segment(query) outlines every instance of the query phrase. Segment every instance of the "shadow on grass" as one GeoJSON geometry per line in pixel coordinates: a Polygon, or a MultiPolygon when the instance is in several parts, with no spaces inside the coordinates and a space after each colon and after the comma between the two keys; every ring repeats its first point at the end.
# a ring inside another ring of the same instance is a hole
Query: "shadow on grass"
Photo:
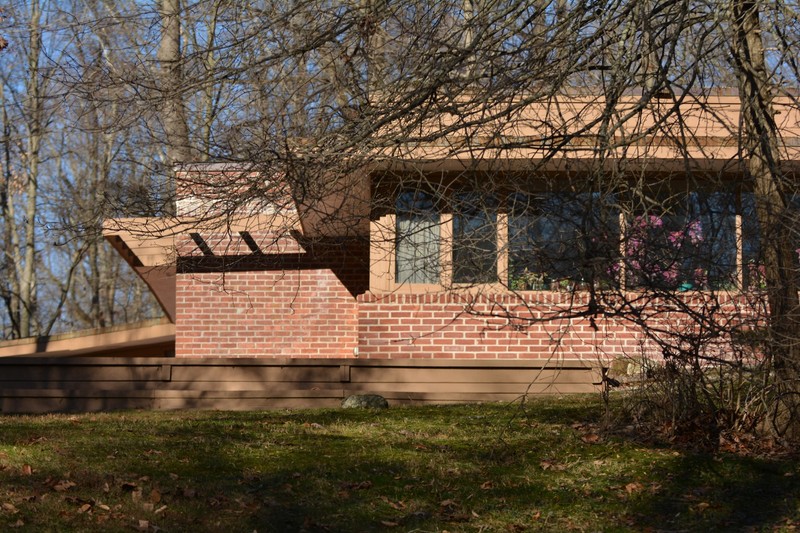
{"type": "Polygon", "coordinates": [[[800,494],[796,463],[688,453],[621,439],[594,440],[583,428],[599,422],[603,410],[594,399],[534,402],[525,407],[500,405],[406,408],[379,412],[330,410],[257,413],[132,413],[72,416],[0,418],[0,501],[13,503],[14,512],[0,509],[0,524],[12,525],[18,519],[33,530],[85,530],[128,531],[146,521],[148,530],[184,530],[189,523],[194,531],[518,531],[765,530],[797,520],[800,494]],[[58,489],[62,480],[74,481],[75,486],[58,489]],[[24,463],[33,467],[27,475],[19,470],[24,463]]]}
{"type": "Polygon", "coordinates": [[[635,523],[638,527],[671,530],[747,531],[771,530],[782,525],[790,526],[797,519],[800,485],[792,463],[730,456],[712,456],[703,454],[680,455],[661,464],[653,473],[652,479],[658,480],[659,490],[635,501],[632,507],[635,523]]]}

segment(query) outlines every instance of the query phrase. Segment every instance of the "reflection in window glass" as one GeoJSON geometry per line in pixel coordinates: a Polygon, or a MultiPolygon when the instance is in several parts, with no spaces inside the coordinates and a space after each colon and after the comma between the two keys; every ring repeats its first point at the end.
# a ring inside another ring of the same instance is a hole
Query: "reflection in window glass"
{"type": "Polygon", "coordinates": [[[403,192],[396,198],[396,283],[438,283],[440,270],[439,257],[440,243],[439,215],[431,195],[421,191],[403,192]]]}
{"type": "Polygon", "coordinates": [[[753,193],[742,193],[741,198],[742,238],[743,281],[745,288],[757,289],[764,288],[766,283],[764,276],[764,267],[761,261],[760,240],[760,228],[756,211],[755,200],[753,193]]]}
{"type": "Polygon", "coordinates": [[[694,271],[704,271],[708,274],[704,284],[700,283],[694,288],[710,288],[715,289],[732,288],[736,286],[737,271],[736,216],[735,194],[726,192],[716,192],[712,193],[693,193],[689,196],[693,212],[693,217],[701,222],[705,246],[699,246],[698,255],[690,267],[694,271]]]}
{"type": "Polygon", "coordinates": [[[476,193],[461,193],[454,196],[453,231],[453,282],[458,283],[488,283],[497,281],[497,228],[496,203],[493,198],[484,198],[476,193]]]}
{"type": "Polygon", "coordinates": [[[612,284],[616,282],[619,265],[619,217],[613,197],[601,198],[600,194],[543,193],[533,195],[519,194],[512,196],[509,217],[509,287],[516,290],[572,288],[576,283],[612,284]]]}
{"type": "Polygon", "coordinates": [[[707,194],[690,192],[683,201],[652,213],[634,216],[629,224],[625,247],[625,256],[629,285],[681,290],[734,287],[736,280],[736,235],[735,198],[732,194],[717,192],[707,194]]]}
{"type": "MultiPolygon", "coordinates": [[[[742,198],[742,246],[744,269],[743,267],[744,287],[754,289],[766,289],[765,270],[762,253],[761,229],[756,210],[754,193],[743,193],[742,198]]],[[[790,240],[791,252],[790,275],[794,275],[796,283],[800,283],[800,195],[794,194],[789,200],[788,209],[781,218],[779,223],[783,226],[767,233],[779,239],[778,233],[788,232],[787,236],[790,240]]]]}

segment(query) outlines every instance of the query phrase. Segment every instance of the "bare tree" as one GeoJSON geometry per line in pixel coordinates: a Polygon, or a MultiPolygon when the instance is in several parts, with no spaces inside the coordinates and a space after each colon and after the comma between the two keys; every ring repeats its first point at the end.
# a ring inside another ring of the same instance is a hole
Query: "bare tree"
{"type": "Polygon", "coordinates": [[[42,63],[42,3],[38,1],[30,3],[25,11],[13,13],[20,17],[27,41],[20,44],[17,67],[28,76],[23,80],[10,72],[6,73],[3,90],[5,158],[5,176],[3,204],[4,239],[6,243],[4,265],[8,275],[9,283],[4,291],[4,298],[14,336],[29,336],[36,330],[37,292],[36,278],[38,195],[43,140],[47,132],[47,94],[49,86],[42,63]],[[12,153],[20,158],[12,168],[12,153]]]}
{"type": "Polygon", "coordinates": [[[70,8],[55,2],[28,2],[10,5],[5,12],[15,24],[7,29],[11,45],[2,58],[4,65],[2,84],[2,227],[4,280],[0,289],[5,304],[2,316],[4,338],[45,335],[66,329],[107,326],[125,320],[134,321],[154,314],[154,303],[137,279],[120,271],[120,261],[103,239],[100,231],[103,218],[124,213],[118,208],[124,204],[125,212],[136,213],[135,199],[138,181],[147,181],[146,198],[154,194],[149,180],[141,180],[142,172],[130,166],[130,160],[148,157],[132,143],[137,134],[116,119],[126,119],[112,105],[125,106],[124,93],[115,93],[108,75],[110,48],[92,45],[108,41],[108,34],[88,32],[86,27],[69,22],[91,6],[77,5],[70,8]],[[129,305],[132,298],[142,305],[135,310],[129,305]],[[85,86],[74,83],[76,79],[86,80],[85,86]],[[92,84],[91,92],[81,90],[92,84]]]}
{"type": "Polygon", "coordinates": [[[798,298],[796,236],[797,229],[787,217],[793,197],[797,194],[795,178],[788,174],[779,151],[779,132],[772,103],[777,88],[766,63],[761,16],[762,6],[752,1],[740,1],[733,4],[733,37],[732,48],[735,70],[738,77],[743,125],[741,135],[747,175],[753,182],[756,210],[761,230],[762,258],[767,295],[768,327],[765,347],[779,377],[779,393],[774,422],[791,430],[798,437],[800,429],[800,328],[800,302],[798,298]]]}

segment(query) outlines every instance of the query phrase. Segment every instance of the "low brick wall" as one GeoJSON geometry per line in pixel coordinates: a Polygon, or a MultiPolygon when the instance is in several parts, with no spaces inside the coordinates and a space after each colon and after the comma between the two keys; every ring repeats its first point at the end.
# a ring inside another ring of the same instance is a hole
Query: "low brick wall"
{"type": "Polygon", "coordinates": [[[531,294],[527,302],[516,296],[483,296],[448,294],[398,294],[380,295],[366,294],[359,296],[359,355],[366,358],[486,359],[525,359],[561,356],[589,360],[604,359],[641,349],[641,339],[636,329],[614,320],[580,318],[544,320],[568,309],[569,305],[586,303],[571,301],[576,296],[565,293],[543,292],[531,294]]]}
{"type": "Polygon", "coordinates": [[[531,291],[512,295],[498,288],[498,293],[442,292],[429,294],[369,293],[369,249],[367,241],[355,239],[308,243],[295,235],[252,234],[260,248],[275,252],[240,254],[244,241],[231,241],[230,236],[208,238],[206,253],[193,243],[180,246],[176,280],[176,357],[267,357],[454,360],[463,359],[511,360],[565,358],[607,362],[622,357],[661,358],[661,347],[651,339],[645,339],[639,324],[646,324],[669,342],[697,327],[704,327],[710,335],[704,343],[717,354],[729,350],[723,333],[714,339],[716,323],[736,327],[763,316],[763,296],[756,293],[696,292],[676,293],[667,301],[634,291],[608,299],[592,308],[589,292],[531,291]],[[701,321],[691,314],[702,309],[701,321]]]}
{"type": "Polygon", "coordinates": [[[764,313],[762,295],[743,293],[682,293],[667,300],[631,292],[621,302],[605,301],[605,313],[581,316],[589,307],[589,292],[568,292],[532,291],[527,293],[486,295],[448,293],[426,294],[363,294],[358,297],[358,349],[361,358],[464,359],[529,359],[554,357],[600,361],[605,365],[618,358],[636,358],[661,359],[663,346],[671,346],[674,352],[684,343],[688,346],[693,336],[703,337],[702,345],[708,357],[730,357],[735,349],[729,336],[731,330],[759,328],[764,313]],[[637,321],[648,325],[650,337],[646,338],[637,321]]]}

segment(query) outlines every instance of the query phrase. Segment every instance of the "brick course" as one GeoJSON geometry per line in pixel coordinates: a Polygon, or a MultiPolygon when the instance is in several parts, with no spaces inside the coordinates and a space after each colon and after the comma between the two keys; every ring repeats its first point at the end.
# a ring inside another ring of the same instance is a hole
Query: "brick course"
{"type": "MultiPolygon", "coordinates": [[[[622,318],[597,316],[592,320],[583,317],[567,318],[553,318],[567,311],[584,308],[588,303],[587,293],[531,292],[523,295],[461,295],[454,293],[424,294],[364,294],[358,297],[359,355],[364,358],[499,359],[563,358],[608,361],[621,357],[644,357],[658,360],[662,354],[656,343],[645,338],[638,326],[622,318]]],[[[743,323],[756,319],[754,304],[747,295],[714,295],[702,294],[682,296],[682,303],[695,309],[711,310],[743,323]]],[[[646,320],[648,324],[662,330],[663,339],[673,342],[683,333],[695,333],[696,322],[663,301],[653,299],[644,304],[644,308],[656,310],[646,320]]],[[[710,356],[718,356],[730,348],[723,337],[707,345],[710,356]]]]}

